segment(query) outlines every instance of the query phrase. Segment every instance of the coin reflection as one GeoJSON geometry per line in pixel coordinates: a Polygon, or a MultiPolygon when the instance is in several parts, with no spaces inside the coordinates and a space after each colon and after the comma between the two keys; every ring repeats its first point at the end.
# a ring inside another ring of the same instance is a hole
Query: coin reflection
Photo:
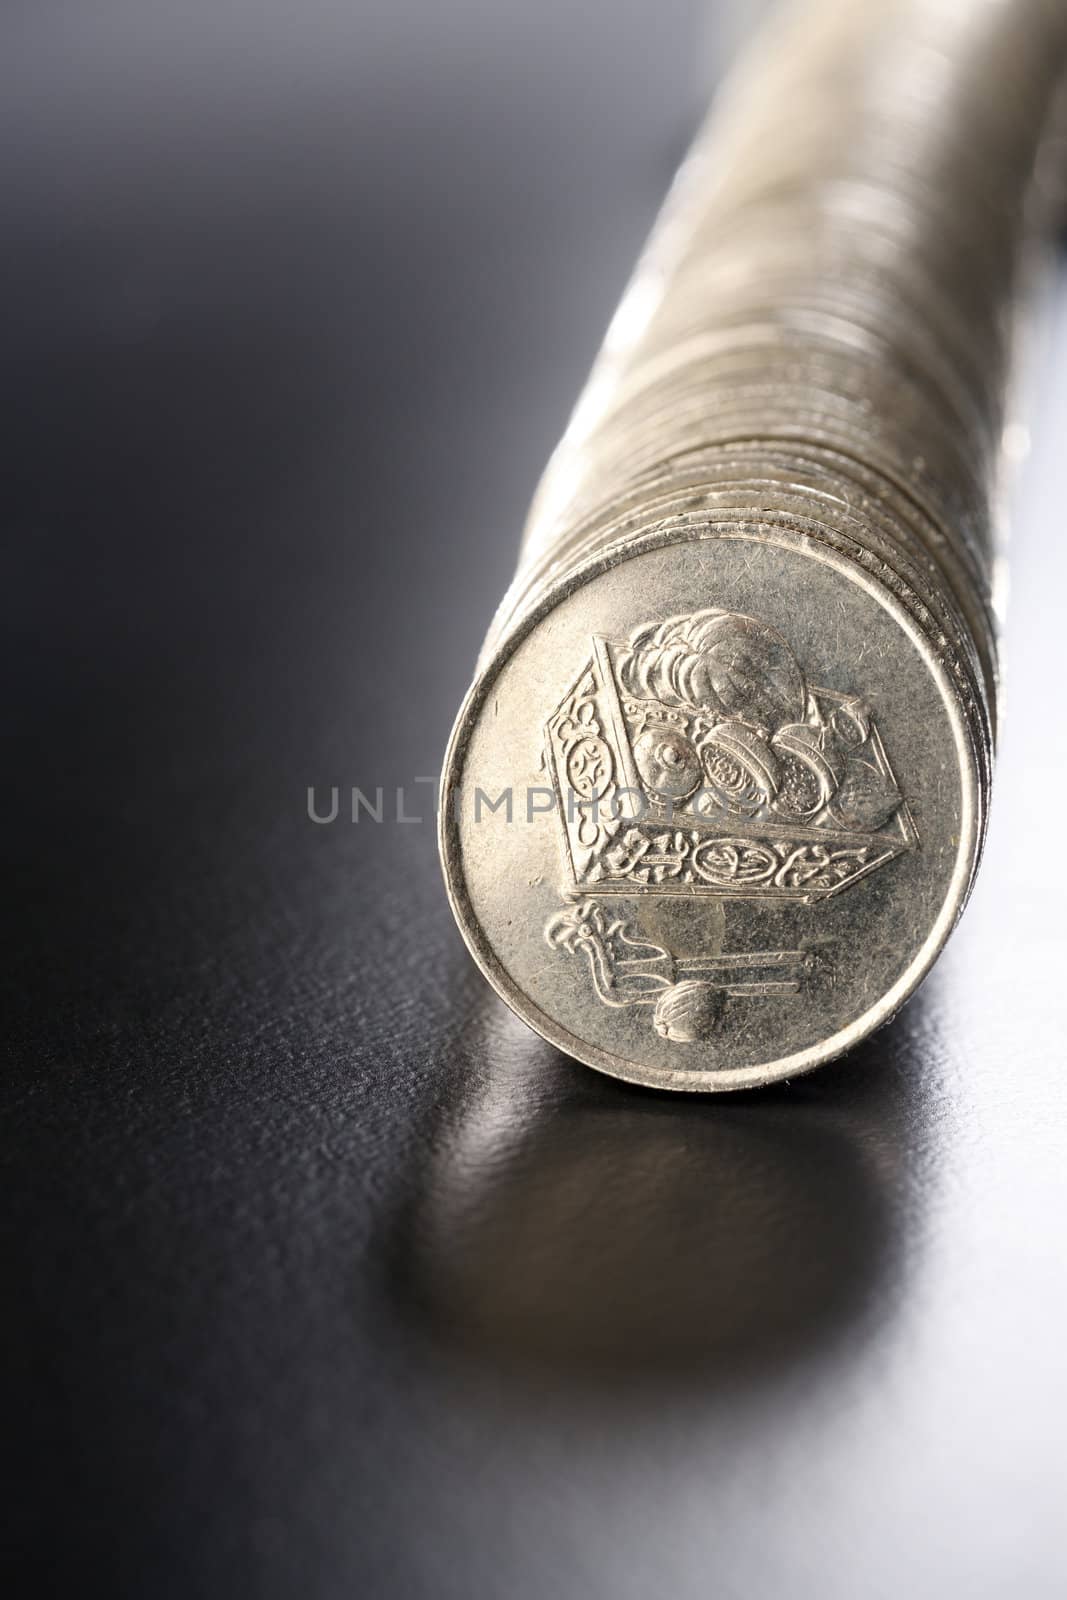
{"type": "Polygon", "coordinates": [[[909,1090],[899,1036],[889,1029],[850,1058],[849,1071],[714,1105],[618,1086],[580,1069],[487,1001],[481,1019],[484,1069],[473,1069],[461,1109],[443,1112],[428,1142],[435,1151],[393,1241],[394,1286],[424,1328],[481,1363],[603,1382],[649,1379],[659,1386],[719,1374],[724,1382],[788,1367],[876,1323],[893,1296],[905,1252],[901,1229],[905,1183],[899,1142],[909,1090]]]}

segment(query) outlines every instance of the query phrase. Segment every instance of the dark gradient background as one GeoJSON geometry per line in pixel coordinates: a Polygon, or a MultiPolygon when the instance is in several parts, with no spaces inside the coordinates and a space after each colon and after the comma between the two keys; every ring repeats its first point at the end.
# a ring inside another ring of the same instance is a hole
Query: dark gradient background
{"type": "Polygon", "coordinates": [[[561,1059],[503,1011],[471,968],[443,900],[431,827],[309,822],[307,786],[392,786],[435,771],[480,639],[512,566],[523,511],[743,11],[711,14],[695,0],[648,3],[145,3],[36,1],[4,10],[0,70],[4,732],[4,1259],[8,1594],[277,1600],[708,1597],[1053,1597],[1064,1590],[1067,1071],[1062,826],[1067,292],[1051,294],[1032,362],[1033,451],[1016,493],[1006,719],[988,861],[962,929],[920,996],[850,1060],[778,1090],[706,1103],[625,1089],[561,1059]]]}

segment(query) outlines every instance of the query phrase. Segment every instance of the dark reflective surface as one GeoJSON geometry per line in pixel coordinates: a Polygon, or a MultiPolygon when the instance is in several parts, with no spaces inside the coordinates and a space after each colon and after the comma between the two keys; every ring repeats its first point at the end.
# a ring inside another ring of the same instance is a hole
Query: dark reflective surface
{"type": "Polygon", "coordinates": [[[637,1093],[551,1055],[488,997],[450,922],[429,826],[309,822],[307,785],[385,789],[434,769],[486,624],[508,578],[523,510],[693,123],[701,78],[699,5],[433,6],[60,4],[42,0],[2,22],[3,318],[5,732],[3,1182],[7,1592],[22,1597],[491,1600],[914,1596],[1046,1599],[1062,1588],[1067,1077],[1060,843],[1065,367],[1065,299],[1042,337],[1039,427],[1017,519],[1006,727],[986,867],[961,929],[917,1001],[854,1058],[767,1095],[707,1104],[637,1093]]]}
{"type": "Polygon", "coordinates": [[[921,1092],[921,1068],[906,1031],[890,1028],[856,1053],[848,1065],[784,1088],[705,1102],[621,1087],[575,1068],[485,996],[473,1023],[486,1064],[440,1107],[428,1136],[425,1172],[410,1174],[414,1199],[400,1221],[393,1245],[392,1282],[402,1304],[419,1316],[434,1336],[462,1350],[467,1360],[635,1396],[690,1386],[705,1393],[799,1367],[832,1351],[841,1339],[862,1338],[865,1323],[903,1292],[904,1213],[909,1212],[908,1136],[921,1092]]]}

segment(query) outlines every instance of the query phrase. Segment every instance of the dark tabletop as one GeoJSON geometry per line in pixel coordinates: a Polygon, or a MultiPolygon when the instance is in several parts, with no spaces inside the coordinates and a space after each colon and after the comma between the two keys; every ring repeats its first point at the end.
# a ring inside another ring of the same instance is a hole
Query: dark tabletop
{"type": "Polygon", "coordinates": [[[1067,1181],[1067,950],[1061,917],[1064,621],[1067,292],[1052,302],[1034,349],[1034,449],[1016,498],[1005,727],[988,856],[978,890],[946,957],[901,1017],[846,1061],[774,1090],[705,1102],[627,1089],[555,1055],[493,1000],[466,955],[443,898],[431,825],[395,821],[396,787],[419,816],[483,631],[510,575],[523,511],[698,113],[720,38],[695,0],[548,4],[138,3],[42,1],[4,13],[0,89],[5,577],[4,1078],[6,1532],[19,1596],[334,1598],[792,1597],[1055,1595],[1067,1581],[1063,1544],[1067,1181]],[[352,786],[384,791],[385,821],[345,820],[352,786]],[[309,820],[306,791],[338,785],[343,809],[332,825],[309,820]]]}

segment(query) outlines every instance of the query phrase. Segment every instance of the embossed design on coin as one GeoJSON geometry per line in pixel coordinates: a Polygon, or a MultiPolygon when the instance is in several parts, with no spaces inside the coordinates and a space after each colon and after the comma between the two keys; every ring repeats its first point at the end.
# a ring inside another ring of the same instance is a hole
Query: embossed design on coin
{"type": "Polygon", "coordinates": [[[811,955],[796,950],[766,951],[676,958],[662,947],[634,935],[629,924],[588,899],[559,911],[550,918],[544,934],[550,946],[587,957],[596,994],[604,1004],[613,1007],[654,1006],[653,1025],[660,1035],[675,1042],[694,1042],[712,1037],[721,1026],[727,1000],[795,994],[799,989],[802,975],[814,965],[811,955]]]}
{"type": "Polygon", "coordinates": [[[596,679],[594,673],[586,673],[553,718],[556,738],[555,751],[565,785],[572,797],[571,807],[575,846],[584,853],[612,835],[610,830],[596,821],[599,804],[609,794],[614,768],[610,747],[603,738],[595,700],[596,679]]]}
{"type": "Polygon", "coordinates": [[[564,894],[577,902],[550,918],[545,931],[550,946],[587,957],[598,998],[610,1006],[654,1005],[656,1032],[675,1042],[705,1039],[719,1028],[725,999],[793,994],[808,964],[801,952],[763,951],[685,959],[643,939],[636,924],[604,911],[591,896],[682,895],[808,904],[839,894],[919,843],[916,828],[867,704],[858,696],[809,685],[790,646],[777,630],[753,618],[715,609],[640,627],[625,642],[594,636],[590,661],[546,724],[547,761],[556,786],[563,837],[564,894]]]}

